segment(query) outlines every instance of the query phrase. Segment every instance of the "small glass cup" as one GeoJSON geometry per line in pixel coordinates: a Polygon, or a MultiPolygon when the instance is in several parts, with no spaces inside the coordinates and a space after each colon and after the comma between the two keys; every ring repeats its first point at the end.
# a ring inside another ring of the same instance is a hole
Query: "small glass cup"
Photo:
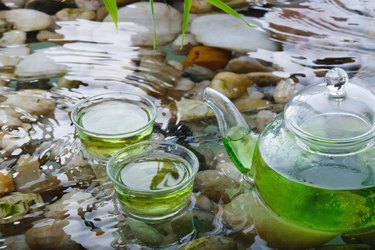
{"type": "Polygon", "coordinates": [[[111,157],[107,164],[107,174],[113,183],[119,203],[125,213],[130,217],[149,221],[162,220],[170,217],[176,214],[188,206],[193,186],[193,182],[199,167],[199,163],[197,158],[191,151],[184,147],[174,143],[151,141],[139,143],[126,147],[111,157]]]}
{"type": "Polygon", "coordinates": [[[122,92],[116,92],[97,95],[86,99],[76,104],[71,114],[71,119],[76,128],[79,137],[85,150],[93,157],[102,160],[107,160],[116,152],[122,148],[135,143],[149,139],[153,130],[156,114],[156,108],[152,101],[145,97],[133,94],[122,92]]]}

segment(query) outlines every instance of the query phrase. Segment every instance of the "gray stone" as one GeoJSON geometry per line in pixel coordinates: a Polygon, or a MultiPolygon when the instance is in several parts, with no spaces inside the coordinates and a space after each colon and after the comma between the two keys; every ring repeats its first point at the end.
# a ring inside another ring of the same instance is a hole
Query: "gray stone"
{"type": "Polygon", "coordinates": [[[6,21],[14,24],[16,29],[18,30],[27,32],[32,31],[42,30],[46,29],[51,25],[52,19],[50,16],[42,12],[30,9],[13,9],[15,10],[0,11],[0,19],[5,19],[6,21]]]}

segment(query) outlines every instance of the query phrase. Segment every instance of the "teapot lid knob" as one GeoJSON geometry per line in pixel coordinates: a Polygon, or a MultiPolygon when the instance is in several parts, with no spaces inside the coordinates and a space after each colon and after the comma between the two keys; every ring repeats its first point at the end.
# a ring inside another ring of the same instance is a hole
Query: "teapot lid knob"
{"type": "Polygon", "coordinates": [[[348,75],[347,74],[343,69],[339,68],[333,68],[326,73],[325,80],[326,86],[328,90],[329,96],[335,98],[341,98],[345,96],[346,94],[345,88],[349,81],[348,75]]]}

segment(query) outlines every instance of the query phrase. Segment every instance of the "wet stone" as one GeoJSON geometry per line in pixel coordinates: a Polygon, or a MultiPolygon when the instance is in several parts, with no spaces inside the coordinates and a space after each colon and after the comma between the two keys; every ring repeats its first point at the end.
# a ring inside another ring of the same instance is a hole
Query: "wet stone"
{"type": "Polygon", "coordinates": [[[204,118],[210,116],[214,115],[213,114],[212,112],[204,102],[200,100],[182,99],[181,100],[176,102],[178,119],[181,121],[187,121],[204,118]]]}
{"type": "Polygon", "coordinates": [[[29,229],[25,234],[27,245],[32,249],[68,249],[73,250],[77,249],[82,249],[81,245],[72,240],[70,235],[69,235],[64,231],[64,227],[68,226],[70,221],[63,220],[44,219],[35,224],[33,228],[29,229]]]}
{"type": "Polygon", "coordinates": [[[75,0],[76,5],[80,8],[88,10],[96,10],[104,4],[99,0],[75,0]]]}
{"type": "Polygon", "coordinates": [[[270,72],[274,70],[273,68],[265,66],[257,60],[257,59],[246,56],[240,56],[242,57],[235,58],[229,61],[225,69],[231,72],[240,73],[261,72],[270,72]]]}
{"type": "Polygon", "coordinates": [[[271,105],[268,101],[260,99],[255,99],[248,96],[247,96],[236,99],[234,102],[235,106],[241,111],[252,111],[260,109],[270,108],[271,106],[271,105]]]}
{"type": "Polygon", "coordinates": [[[194,190],[199,191],[204,195],[216,202],[223,201],[221,202],[228,203],[231,199],[233,194],[238,193],[239,183],[215,170],[206,170],[198,173],[194,184],[194,190]]]}
{"type": "Polygon", "coordinates": [[[185,33],[184,41],[182,44],[182,35],[178,35],[178,36],[173,42],[171,46],[175,51],[177,53],[181,53],[186,52],[186,53],[190,50],[192,46],[194,46],[198,44],[193,35],[189,33],[185,33]]]}
{"type": "Polygon", "coordinates": [[[213,10],[213,6],[207,2],[206,1],[196,0],[192,0],[192,2],[190,12],[193,13],[198,14],[205,13],[209,12],[213,10]]]}
{"type": "Polygon", "coordinates": [[[215,72],[207,68],[197,65],[194,64],[191,66],[184,67],[184,73],[185,73],[194,81],[199,82],[207,80],[210,80],[214,77],[215,73],[215,72]]]}
{"type": "Polygon", "coordinates": [[[65,8],[60,11],[56,13],[56,17],[58,21],[73,21],[77,19],[81,19],[94,20],[96,19],[96,14],[94,11],[82,9],[65,8]]]}
{"type": "Polygon", "coordinates": [[[25,0],[4,0],[0,1],[1,2],[6,6],[12,9],[16,9],[21,8],[24,6],[25,2],[25,0]]]}
{"type": "Polygon", "coordinates": [[[302,89],[302,85],[300,85],[296,83],[291,79],[287,79],[279,82],[276,87],[273,94],[273,97],[276,103],[287,103],[290,98],[297,92],[301,89],[302,89]]]}
{"type": "Polygon", "coordinates": [[[3,35],[0,40],[0,46],[4,46],[15,45],[24,44],[26,40],[26,33],[22,31],[21,31],[14,30],[10,31],[3,33],[3,35]]]}
{"type": "Polygon", "coordinates": [[[263,110],[259,112],[258,113],[256,119],[256,127],[259,132],[263,131],[268,124],[272,122],[272,121],[276,115],[277,114],[273,112],[268,110],[263,110]]]}
{"type": "Polygon", "coordinates": [[[230,72],[221,72],[216,75],[215,76],[211,82],[210,87],[220,92],[230,99],[234,99],[235,98],[240,97],[247,93],[247,88],[251,86],[253,84],[252,81],[245,76],[238,74],[230,72]]]}
{"type": "Polygon", "coordinates": [[[280,82],[280,81],[286,79],[283,77],[281,77],[274,74],[270,72],[255,72],[253,73],[248,73],[246,76],[254,82],[257,86],[262,86],[260,87],[275,85],[280,82]]]}
{"type": "Polygon", "coordinates": [[[194,64],[207,68],[211,69],[212,70],[223,69],[224,67],[231,58],[231,53],[230,51],[214,48],[202,46],[194,46],[189,52],[184,62],[182,63],[186,66],[190,66],[194,64]]]}
{"type": "Polygon", "coordinates": [[[44,30],[37,33],[36,39],[40,42],[51,41],[56,39],[57,40],[62,39],[65,37],[61,34],[60,34],[50,31],[44,30]]]}
{"type": "Polygon", "coordinates": [[[66,66],[57,63],[52,59],[42,53],[34,53],[34,54],[27,56],[16,66],[15,72],[16,76],[27,77],[51,75],[60,75],[66,72],[66,66]]]}
{"type": "Polygon", "coordinates": [[[234,250],[238,249],[237,246],[236,242],[231,238],[222,236],[206,236],[192,241],[178,249],[183,250],[210,250],[214,249],[217,250],[234,250]]]}

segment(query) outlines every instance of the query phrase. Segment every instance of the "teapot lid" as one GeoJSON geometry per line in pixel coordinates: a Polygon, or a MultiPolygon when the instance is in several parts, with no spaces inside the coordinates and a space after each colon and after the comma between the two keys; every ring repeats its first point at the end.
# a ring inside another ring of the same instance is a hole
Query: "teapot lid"
{"type": "Polygon", "coordinates": [[[307,87],[298,93],[289,102],[285,108],[285,121],[287,128],[293,132],[300,138],[307,142],[307,146],[311,148],[324,146],[325,150],[330,145],[334,145],[336,148],[327,153],[350,153],[354,149],[349,146],[372,143],[375,133],[375,95],[368,90],[349,82],[348,76],[345,71],[339,68],[335,68],[328,71],[325,77],[325,83],[318,84],[307,87]]]}

